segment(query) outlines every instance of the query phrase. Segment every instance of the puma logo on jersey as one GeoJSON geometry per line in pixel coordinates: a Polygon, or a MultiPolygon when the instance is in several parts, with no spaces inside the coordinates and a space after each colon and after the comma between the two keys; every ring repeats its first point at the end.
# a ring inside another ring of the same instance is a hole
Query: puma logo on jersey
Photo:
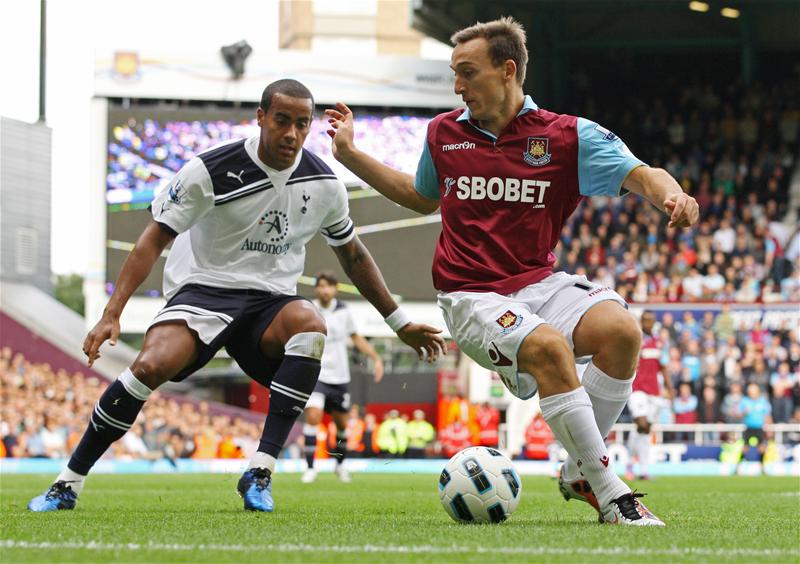
{"type": "Polygon", "coordinates": [[[546,181],[526,179],[492,177],[488,179],[475,176],[460,176],[457,181],[457,198],[461,200],[483,200],[488,199],[492,201],[518,202],[526,204],[532,204],[534,209],[541,209],[546,207],[544,200],[546,191],[551,185],[551,181],[546,181]]]}
{"type": "Polygon", "coordinates": [[[234,178],[238,180],[240,184],[244,184],[242,177],[244,170],[241,170],[238,174],[238,175],[230,171],[228,171],[227,170],[226,177],[230,178],[234,178]]]}

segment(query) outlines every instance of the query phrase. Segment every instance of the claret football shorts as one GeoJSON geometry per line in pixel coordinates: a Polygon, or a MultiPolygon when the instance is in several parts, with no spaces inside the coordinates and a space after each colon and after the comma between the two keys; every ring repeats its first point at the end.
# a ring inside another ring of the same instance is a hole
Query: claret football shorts
{"type": "Polygon", "coordinates": [[[486,292],[448,292],[439,294],[438,302],[451,335],[462,351],[484,368],[497,372],[508,389],[517,397],[527,399],[536,394],[538,386],[532,375],[518,371],[517,354],[526,336],[543,323],[550,324],[561,332],[573,348],[572,332],[582,317],[594,304],[609,300],[615,301],[627,308],[625,301],[613,289],[590,282],[583,276],[557,272],[541,281],[508,295],[486,292]]]}

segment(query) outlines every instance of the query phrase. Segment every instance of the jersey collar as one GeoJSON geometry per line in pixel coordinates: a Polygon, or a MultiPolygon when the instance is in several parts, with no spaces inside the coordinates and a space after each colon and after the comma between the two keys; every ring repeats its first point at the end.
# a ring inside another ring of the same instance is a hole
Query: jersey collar
{"type": "MultiPolygon", "coordinates": [[[[530,111],[535,111],[539,109],[538,105],[533,101],[530,95],[525,95],[522,108],[518,113],[517,116],[518,117],[530,111]]],[[[469,108],[465,108],[464,112],[455,120],[458,121],[466,121],[471,119],[471,116],[469,108]]]]}
{"type": "MultiPolygon", "coordinates": [[[[467,121],[475,128],[494,139],[496,139],[495,135],[489,131],[481,128],[475,123],[471,121],[471,116],[469,108],[465,108],[465,109],[460,116],[456,118],[456,121],[467,121]]],[[[535,111],[539,109],[538,105],[533,101],[530,95],[525,95],[522,108],[518,113],[516,117],[518,117],[530,111],[535,111]]]]}

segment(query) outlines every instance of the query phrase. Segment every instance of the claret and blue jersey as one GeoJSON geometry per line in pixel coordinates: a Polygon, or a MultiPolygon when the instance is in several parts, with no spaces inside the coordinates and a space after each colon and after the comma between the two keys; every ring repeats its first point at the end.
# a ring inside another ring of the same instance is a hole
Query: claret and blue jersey
{"type": "Polygon", "coordinates": [[[487,291],[509,294],[551,275],[555,259],[553,252],[564,224],[584,196],[616,196],[622,194],[622,184],[630,171],[644,163],[635,157],[616,135],[590,120],[540,109],[528,95],[521,110],[498,136],[480,127],[471,117],[468,109],[441,114],[431,121],[415,179],[416,190],[425,197],[439,200],[442,218],[442,230],[435,253],[433,270],[434,286],[441,291],[487,291]]]}

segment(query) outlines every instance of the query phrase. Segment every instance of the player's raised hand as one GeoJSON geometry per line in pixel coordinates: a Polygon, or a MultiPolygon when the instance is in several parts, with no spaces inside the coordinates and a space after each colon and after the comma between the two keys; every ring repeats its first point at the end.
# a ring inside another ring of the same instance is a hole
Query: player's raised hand
{"type": "Polygon", "coordinates": [[[88,356],[88,366],[91,367],[96,359],[100,357],[99,350],[100,346],[108,339],[110,346],[115,346],[120,332],[119,316],[104,312],[103,316],[87,335],[83,345],[83,352],[88,356]]]}
{"type": "Polygon", "coordinates": [[[670,215],[669,227],[681,228],[690,226],[697,222],[699,218],[699,207],[696,200],[692,197],[684,193],[674,194],[664,201],[665,212],[670,215]]]}
{"type": "Polygon", "coordinates": [[[326,132],[332,137],[332,151],[335,158],[339,159],[341,155],[352,150],[354,143],[354,135],[353,126],[354,116],[352,111],[342,102],[338,102],[335,109],[326,109],[325,113],[328,118],[328,122],[330,127],[326,132]]]}
{"type": "Polygon", "coordinates": [[[426,360],[431,363],[435,361],[440,354],[444,355],[445,347],[444,339],[439,334],[441,330],[429,325],[424,324],[410,323],[397,332],[398,337],[416,351],[421,360],[426,360]]]}

